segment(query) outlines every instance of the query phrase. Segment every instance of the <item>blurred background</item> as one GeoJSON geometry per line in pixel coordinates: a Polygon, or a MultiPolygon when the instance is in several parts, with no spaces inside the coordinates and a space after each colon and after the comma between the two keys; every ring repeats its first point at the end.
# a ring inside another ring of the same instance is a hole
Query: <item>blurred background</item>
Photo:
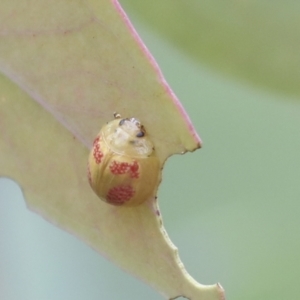
{"type": "MultiPolygon", "coordinates": [[[[234,300],[262,299],[266,300],[299,299],[298,282],[300,275],[300,122],[300,54],[299,23],[300,3],[289,1],[267,1],[260,3],[256,1],[185,1],[163,0],[145,1],[123,0],[122,3],[139,33],[158,62],[167,80],[183,104],[204,143],[202,150],[169,159],[165,167],[163,180],[158,195],[165,226],[173,242],[179,249],[179,254],[189,273],[198,281],[204,284],[220,282],[226,291],[227,299],[234,300]]],[[[0,300],[38,300],[163,299],[158,293],[143,283],[127,274],[98,254],[76,238],[46,222],[37,215],[27,211],[19,185],[8,179],[0,179],[0,300]]]]}

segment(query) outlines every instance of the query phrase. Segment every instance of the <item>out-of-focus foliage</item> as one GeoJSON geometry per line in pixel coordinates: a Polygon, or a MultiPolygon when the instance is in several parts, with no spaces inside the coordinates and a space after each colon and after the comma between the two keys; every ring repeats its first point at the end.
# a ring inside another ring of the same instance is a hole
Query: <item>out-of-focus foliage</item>
{"type": "MultiPolygon", "coordinates": [[[[300,156],[300,106],[279,94],[262,92],[216,74],[209,68],[191,58],[187,52],[177,51],[178,46],[166,42],[166,36],[160,36],[158,31],[152,31],[141,22],[135,22],[137,29],[160,64],[166,77],[185,107],[204,141],[204,146],[200,151],[182,156],[174,156],[166,163],[163,181],[158,194],[165,225],[171,238],[179,248],[180,255],[190,273],[200,281],[207,284],[219,281],[226,290],[227,298],[231,300],[278,300],[299,298],[300,224],[299,212],[300,208],[300,156]]],[[[161,299],[152,289],[123,272],[78,240],[44,221],[26,210],[20,191],[9,180],[0,180],[0,238],[5,243],[0,243],[0,262],[1,292],[11,300],[53,299],[76,300],[87,299],[91,300],[108,299],[156,300],[161,299]]],[[[290,1],[256,2],[260,5],[288,6],[290,1]]],[[[135,20],[144,21],[130,7],[129,14],[135,20]]],[[[163,15],[168,20],[172,12],[170,5],[170,10],[163,15]]],[[[151,5],[162,5],[163,1],[153,1],[151,5]]],[[[181,0],[185,6],[191,1],[181,0]]],[[[248,1],[234,1],[240,5],[248,1]]],[[[153,28],[156,19],[153,15],[153,28]]]]}
{"type": "Polygon", "coordinates": [[[155,0],[151,1],[129,0],[121,0],[122,4],[131,11],[138,15],[139,19],[146,23],[165,39],[172,41],[174,45],[184,51],[195,59],[210,65],[225,74],[229,74],[238,78],[269,89],[298,96],[300,95],[300,41],[299,37],[300,27],[300,2],[291,0],[283,1],[276,1],[236,0],[232,1],[214,0],[209,1],[199,0],[155,0]]]}
{"type": "MultiPolygon", "coordinates": [[[[166,163],[163,180],[158,194],[165,225],[171,238],[179,248],[179,253],[188,271],[198,280],[207,284],[220,281],[225,289],[228,300],[248,300],[259,299],[269,300],[298,299],[300,271],[298,264],[300,260],[299,218],[300,204],[300,162],[299,158],[300,148],[299,130],[300,126],[300,106],[275,94],[267,94],[244,86],[217,75],[202,65],[194,62],[161,39],[147,30],[139,23],[137,28],[161,65],[168,80],[180,98],[204,141],[202,149],[192,154],[171,157],[166,163]]],[[[26,210],[20,190],[7,180],[0,180],[0,236],[1,240],[0,247],[0,275],[3,285],[1,292],[11,300],[53,299],[76,300],[88,299],[93,300],[105,299],[160,300],[160,296],[141,281],[134,279],[72,236],[54,227],[26,210]]]]}

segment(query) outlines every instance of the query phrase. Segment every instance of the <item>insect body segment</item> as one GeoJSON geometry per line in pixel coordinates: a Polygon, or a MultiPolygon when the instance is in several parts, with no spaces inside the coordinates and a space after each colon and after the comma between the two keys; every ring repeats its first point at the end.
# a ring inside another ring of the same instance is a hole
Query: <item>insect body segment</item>
{"type": "Polygon", "coordinates": [[[134,118],[122,119],[119,114],[115,114],[115,119],[104,126],[95,140],[89,157],[88,176],[91,187],[100,198],[110,204],[128,206],[135,206],[153,197],[160,179],[160,163],[155,151],[152,143],[146,133],[145,129],[138,120],[134,118]]]}

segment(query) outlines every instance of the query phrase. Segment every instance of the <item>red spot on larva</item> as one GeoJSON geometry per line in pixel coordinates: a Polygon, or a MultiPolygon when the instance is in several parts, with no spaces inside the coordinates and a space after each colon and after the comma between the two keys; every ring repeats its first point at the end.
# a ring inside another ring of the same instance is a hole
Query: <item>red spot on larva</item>
{"type": "Polygon", "coordinates": [[[128,167],[129,169],[128,165],[130,164],[122,162],[118,162],[114,160],[115,161],[112,161],[109,167],[112,174],[117,175],[121,175],[127,173],[128,167]]]}
{"type": "Polygon", "coordinates": [[[130,165],[130,176],[133,178],[138,178],[139,176],[139,163],[138,165],[137,161],[135,161],[131,164],[130,165]]]}
{"type": "Polygon", "coordinates": [[[99,134],[95,139],[93,143],[93,146],[97,145],[97,143],[98,145],[101,140],[101,136],[99,134]]]}
{"type": "Polygon", "coordinates": [[[98,137],[94,140],[93,147],[93,155],[97,164],[100,164],[103,156],[103,154],[100,148],[100,141],[101,137],[100,136],[96,136],[98,137]]]}
{"type": "Polygon", "coordinates": [[[124,186],[118,186],[114,187],[109,190],[106,198],[108,202],[108,203],[116,205],[121,205],[128,201],[134,196],[135,192],[132,186],[128,185],[124,186]]]}
{"type": "Polygon", "coordinates": [[[138,178],[139,176],[139,171],[138,173],[139,167],[139,165],[136,160],[131,163],[124,162],[112,161],[112,162],[109,167],[111,172],[115,175],[121,175],[127,173],[128,173],[131,178],[138,178]]]}

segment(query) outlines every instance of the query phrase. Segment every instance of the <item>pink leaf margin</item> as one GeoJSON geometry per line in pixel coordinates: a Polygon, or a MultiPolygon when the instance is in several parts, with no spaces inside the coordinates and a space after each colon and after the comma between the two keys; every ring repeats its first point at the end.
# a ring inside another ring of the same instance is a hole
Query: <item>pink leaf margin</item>
{"type": "Polygon", "coordinates": [[[197,132],[196,132],[188,115],[184,109],[181,103],[166,81],[157,63],[152,55],[138,34],[136,30],[118,1],[116,0],[110,0],[118,13],[122,19],[124,23],[128,28],[131,34],[144,54],[145,55],[156,72],[160,81],[162,85],[173,101],[174,104],[178,110],[180,114],[184,120],[188,128],[191,135],[198,146],[196,149],[202,147],[202,141],[200,137],[197,132]]]}

